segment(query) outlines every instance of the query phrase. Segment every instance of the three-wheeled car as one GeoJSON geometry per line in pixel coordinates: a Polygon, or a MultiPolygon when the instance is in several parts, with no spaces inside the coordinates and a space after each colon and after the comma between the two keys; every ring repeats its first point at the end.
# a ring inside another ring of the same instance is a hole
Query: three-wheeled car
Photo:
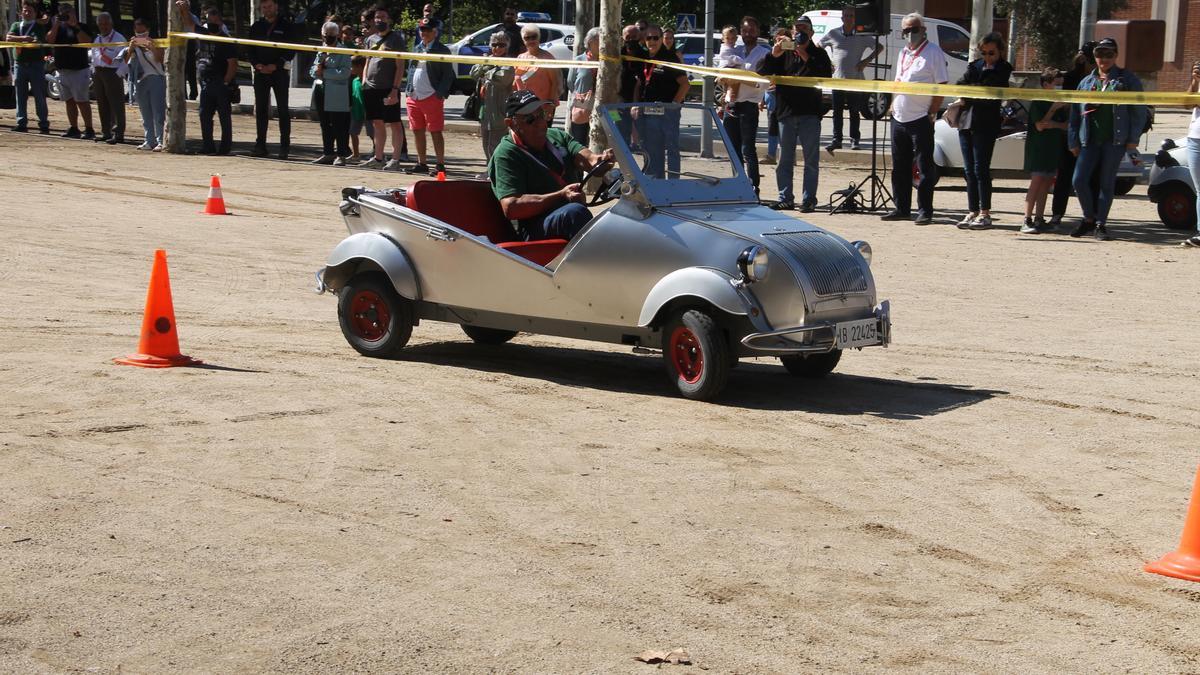
{"type": "MultiPolygon", "coordinates": [[[[865,241],[851,242],[815,226],[761,205],[728,139],[711,110],[697,107],[710,118],[724,146],[721,161],[686,159],[681,174],[658,179],[643,172],[648,157],[635,153],[618,131],[613,118],[631,112],[632,104],[603,105],[600,116],[620,169],[599,165],[582,178],[585,186],[596,185],[590,206],[616,200],[571,240],[521,241],[486,181],[420,181],[405,189],[344,188],[340,210],[351,234],[335,247],[317,276],[317,292],[336,292],[340,325],[348,344],[365,356],[395,357],[409,340],[413,328],[421,319],[457,323],[474,342],[496,345],[509,341],[521,331],[629,345],[639,352],[660,347],[670,380],[686,398],[709,400],[719,395],[736,360],[745,356],[776,355],[792,375],[821,378],[835,368],[844,350],[888,345],[891,327],[888,302],[878,302],[870,268],[871,248],[865,241]]],[[[641,105],[640,116],[663,115],[672,105],[641,105]]]]}

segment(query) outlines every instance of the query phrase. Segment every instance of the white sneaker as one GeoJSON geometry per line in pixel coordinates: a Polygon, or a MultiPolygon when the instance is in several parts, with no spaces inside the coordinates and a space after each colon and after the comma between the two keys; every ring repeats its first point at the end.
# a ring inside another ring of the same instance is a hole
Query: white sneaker
{"type": "Polygon", "coordinates": [[[965,215],[956,225],[960,229],[967,229],[971,224],[978,216],[978,212],[970,212],[965,215]]]}
{"type": "Polygon", "coordinates": [[[372,157],[359,165],[361,168],[374,169],[378,169],[384,167],[384,162],[378,158],[372,157]]]}
{"type": "Polygon", "coordinates": [[[388,171],[386,170],[399,171],[401,168],[401,162],[397,159],[391,159],[383,166],[383,170],[388,171]]]}
{"type": "Polygon", "coordinates": [[[144,142],[136,147],[137,150],[144,151],[151,151],[153,148],[152,144],[148,142],[144,142]]]}
{"type": "Polygon", "coordinates": [[[165,150],[165,146],[161,144],[158,144],[152,148],[153,153],[154,152],[162,152],[165,150]]]}
{"type": "Polygon", "coordinates": [[[341,157],[336,157],[331,164],[334,166],[346,166],[346,160],[341,157]]]}
{"type": "Polygon", "coordinates": [[[990,216],[986,215],[982,215],[975,219],[968,225],[968,229],[975,230],[980,230],[992,228],[992,220],[990,216]]]}

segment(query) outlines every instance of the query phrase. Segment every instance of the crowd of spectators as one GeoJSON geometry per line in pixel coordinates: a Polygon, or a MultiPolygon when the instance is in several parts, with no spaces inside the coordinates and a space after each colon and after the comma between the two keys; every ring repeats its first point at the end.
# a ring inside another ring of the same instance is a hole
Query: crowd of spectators
{"type": "MultiPolygon", "coordinates": [[[[166,98],[165,56],[144,18],[135,19],[130,38],[119,33],[109,13],[98,13],[93,26],[80,21],[73,3],[60,3],[51,13],[40,0],[21,0],[20,19],[9,27],[7,41],[56,45],[0,51],[0,77],[16,86],[16,131],[49,134],[46,64],[50,55],[69,124],[62,136],[116,144],[125,143],[127,100],[137,104],[144,129],[139,151],[163,151],[166,98]],[[96,44],[88,50],[69,46],[81,43],[96,44]]],[[[435,176],[446,172],[444,103],[456,83],[455,67],[445,62],[382,56],[351,56],[321,49],[307,72],[313,81],[311,106],[321,124],[322,152],[314,164],[351,165],[435,176]],[[368,158],[361,159],[360,137],[364,131],[374,144],[368,158]],[[415,138],[416,162],[408,155],[408,130],[415,138]]],[[[1071,193],[1077,195],[1082,217],[1070,234],[1108,239],[1107,225],[1120,160],[1135,149],[1148,124],[1146,106],[1034,102],[1029,111],[1024,168],[1031,176],[1021,233],[1038,234],[1061,226],[1071,193]]],[[[819,196],[821,119],[827,111],[819,89],[722,78],[721,117],[738,159],[758,194],[761,165],[774,166],[778,195],[771,208],[814,211],[819,196]],[[767,112],[767,154],[758,156],[761,112],[767,112]],[[799,200],[794,196],[794,165],[804,163],[799,200]]],[[[296,52],[281,47],[191,41],[188,50],[188,97],[198,98],[202,152],[222,156],[232,151],[232,105],[241,98],[236,76],[239,56],[252,66],[256,136],[252,156],[269,156],[268,134],[274,107],[279,140],[275,156],[287,160],[290,150],[289,75],[296,52]],[[219,141],[214,135],[214,116],[220,124],[219,141]]],[[[596,94],[596,70],[548,68],[538,62],[555,57],[543,48],[538,25],[518,25],[516,9],[505,8],[488,44],[493,55],[519,58],[521,65],[476,65],[472,69],[484,159],[490,158],[508,131],[504,105],[513,91],[527,91],[556,108],[562,91],[568,92],[566,134],[586,147],[596,94]]],[[[642,21],[623,27],[620,70],[619,103],[666,104],[623,107],[615,126],[633,148],[645,154],[647,176],[672,177],[680,175],[680,109],[691,87],[685,71],[667,64],[682,62],[671,30],[642,21]]],[[[876,36],[856,33],[853,5],[842,9],[842,23],[815,40],[812,21],[802,16],[760,45],[761,24],[751,15],[724,30],[716,65],[765,75],[860,79],[883,48],[876,36]]],[[[897,94],[890,99],[892,208],[881,219],[932,223],[937,169],[933,159],[935,122],[943,109],[943,97],[897,94]]],[[[950,104],[944,119],[957,129],[967,189],[966,211],[957,226],[970,231],[992,227],[992,153],[1002,130],[1001,100],[964,97],[950,104]]],[[[321,27],[321,47],[448,55],[436,6],[426,3],[412,43],[398,30],[389,7],[380,4],[358,15],[358,25],[331,16],[321,27]]],[[[1082,46],[1068,72],[1047,68],[1040,76],[1040,87],[1106,91],[1141,91],[1138,76],[1115,65],[1118,43],[1108,38],[1082,46]]],[[[940,84],[949,81],[946,54],[927,38],[922,15],[910,13],[901,22],[902,47],[894,60],[896,81],[940,84]]],[[[1014,67],[1005,60],[1005,38],[992,32],[977,45],[979,55],[956,84],[985,87],[1008,87],[1014,67]]],[[[861,147],[862,93],[832,91],[833,137],[827,151],[861,147]]],[[[259,16],[248,31],[251,39],[284,44],[302,42],[300,27],[272,0],[259,0],[259,16]]],[[[189,0],[175,0],[185,31],[229,36],[218,4],[204,4],[200,18],[191,13],[189,0]]],[[[1196,108],[1187,144],[1193,176],[1200,170],[1200,110],[1196,108]]],[[[586,33],[581,61],[598,61],[601,33],[597,27],[586,33]]],[[[1189,91],[1200,89],[1200,64],[1196,64],[1189,91]]]]}

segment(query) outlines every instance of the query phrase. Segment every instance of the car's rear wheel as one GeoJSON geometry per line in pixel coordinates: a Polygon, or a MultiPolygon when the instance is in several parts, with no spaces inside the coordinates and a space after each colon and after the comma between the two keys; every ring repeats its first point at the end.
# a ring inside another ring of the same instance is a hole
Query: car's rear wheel
{"type": "Polygon", "coordinates": [[[668,377],[684,397],[695,400],[711,400],[718,396],[726,384],[733,359],[726,337],[710,314],[701,309],[688,309],[676,313],[663,329],[663,354],[668,377]]]}
{"type": "Polygon", "coordinates": [[[789,355],[780,357],[782,364],[790,374],[797,377],[812,378],[823,378],[835,369],[841,358],[842,350],[836,349],[829,352],[809,354],[789,355]]]}
{"type": "Polygon", "coordinates": [[[872,120],[881,120],[885,117],[891,102],[891,95],[886,93],[870,93],[864,97],[865,99],[862,111],[863,116],[872,120]]]}
{"type": "Polygon", "coordinates": [[[1114,191],[1116,195],[1121,196],[1125,195],[1132,191],[1132,190],[1136,184],[1136,179],[1132,178],[1117,178],[1115,182],[1114,191]]]}
{"type": "Polygon", "coordinates": [[[367,273],[354,276],[339,293],[338,314],[343,335],[349,344],[362,355],[377,358],[394,358],[405,345],[411,336],[414,313],[412,303],[398,294],[386,276],[378,273],[367,273]]]}
{"type": "Polygon", "coordinates": [[[489,345],[499,345],[508,342],[517,335],[517,331],[497,329],[462,324],[461,327],[465,334],[472,339],[475,343],[489,345]]]}
{"type": "Polygon", "coordinates": [[[1196,194],[1183,183],[1178,181],[1173,181],[1159,187],[1158,214],[1163,224],[1170,229],[1183,230],[1195,229],[1197,224],[1196,199],[1196,194]]]}

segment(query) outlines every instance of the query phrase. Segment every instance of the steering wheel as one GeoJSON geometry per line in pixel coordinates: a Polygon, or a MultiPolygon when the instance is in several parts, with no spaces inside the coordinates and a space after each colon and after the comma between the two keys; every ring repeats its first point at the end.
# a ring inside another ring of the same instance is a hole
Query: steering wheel
{"type": "MultiPolygon", "coordinates": [[[[583,175],[579,181],[581,186],[585,186],[590,180],[598,176],[602,176],[614,165],[614,160],[610,159],[606,159],[596,164],[583,175]]],[[[611,186],[606,185],[602,182],[601,186],[596,190],[587,206],[594,206],[609,200],[608,193],[611,186]]]]}

